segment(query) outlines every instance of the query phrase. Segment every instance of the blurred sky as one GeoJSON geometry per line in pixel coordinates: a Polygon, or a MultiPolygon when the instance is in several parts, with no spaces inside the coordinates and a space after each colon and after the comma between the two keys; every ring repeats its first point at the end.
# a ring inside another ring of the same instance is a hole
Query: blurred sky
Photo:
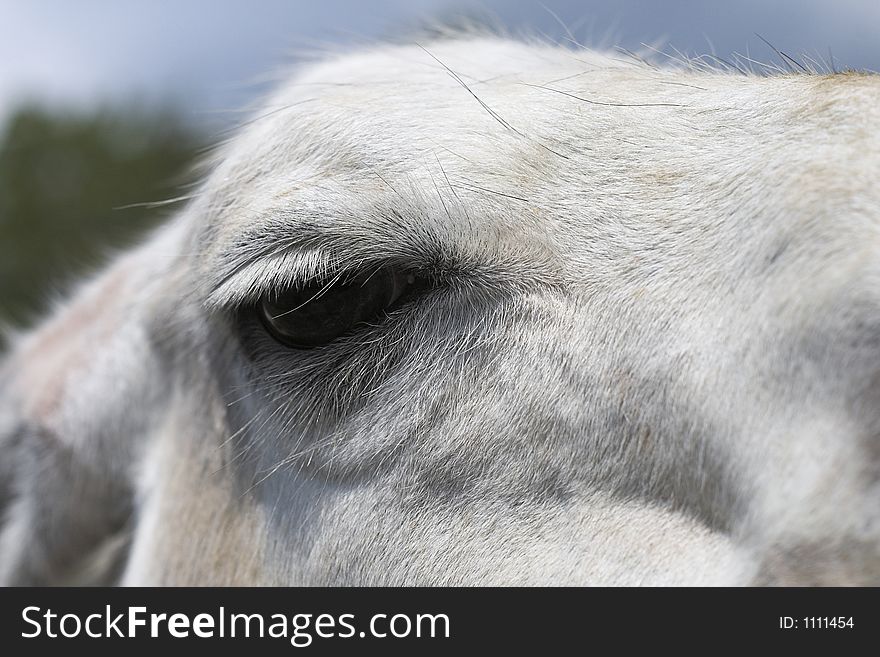
{"type": "Polygon", "coordinates": [[[434,17],[451,17],[458,13],[491,16],[494,22],[507,28],[563,38],[566,34],[555,15],[585,44],[618,44],[631,49],[663,39],[684,52],[699,54],[713,51],[724,58],[737,51],[767,62],[776,55],[754,35],[759,33],[788,54],[804,53],[827,60],[830,48],[837,66],[880,70],[880,0],[740,0],[727,2],[678,0],[483,0],[308,0],[0,0],[0,121],[18,104],[34,100],[54,106],[82,109],[106,103],[179,104],[187,116],[206,125],[223,123],[223,110],[241,108],[263,88],[254,82],[292,61],[296,50],[322,43],[355,43],[360,40],[402,35],[434,17]]]}

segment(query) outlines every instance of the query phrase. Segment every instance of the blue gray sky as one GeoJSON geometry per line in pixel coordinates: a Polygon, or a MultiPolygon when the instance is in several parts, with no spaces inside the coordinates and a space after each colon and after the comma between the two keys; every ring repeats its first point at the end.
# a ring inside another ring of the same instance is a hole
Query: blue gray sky
{"type": "Polygon", "coordinates": [[[638,48],[641,43],[665,43],[689,54],[713,53],[726,58],[736,51],[766,62],[777,57],[755,34],[759,33],[790,55],[804,53],[827,62],[831,51],[836,66],[880,70],[880,0],[744,0],[720,2],[708,0],[481,0],[301,0],[0,0],[0,121],[15,106],[30,101],[73,110],[118,103],[178,104],[186,116],[208,125],[222,123],[225,110],[241,108],[263,89],[266,75],[295,61],[296,52],[319,45],[352,44],[367,39],[398,37],[435,17],[448,18],[460,13],[490,17],[491,21],[512,31],[543,34],[553,39],[566,39],[566,26],[581,43],[638,48]]]}

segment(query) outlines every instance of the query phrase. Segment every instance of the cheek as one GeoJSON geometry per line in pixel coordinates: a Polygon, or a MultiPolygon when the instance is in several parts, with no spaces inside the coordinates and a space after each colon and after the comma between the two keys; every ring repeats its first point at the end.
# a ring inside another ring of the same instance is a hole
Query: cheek
{"type": "Polygon", "coordinates": [[[516,503],[494,499],[475,500],[470,505],[446,505],[428,500],[418,505],[410,504],[401,493],[407,489],[392,478],[372,485],[353,488],[329,487],[320,507],[320,522],[310,523],[308,573],[320,583],[356,583],[365,585],[619,585],[731,584],[744,581],[751,568],[744,557],[723,534],[711,532],[688,516],[646,504],[624,501],[599,493],[572,496],[560,503],[516,503]]]}

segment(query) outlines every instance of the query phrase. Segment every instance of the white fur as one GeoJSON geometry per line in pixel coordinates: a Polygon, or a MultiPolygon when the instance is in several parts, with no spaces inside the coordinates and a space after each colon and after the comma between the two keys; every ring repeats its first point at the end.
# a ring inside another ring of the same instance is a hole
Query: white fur
{"type": "Polygon", "coordinates": [[[297,73],[219,154],[196,199],[150,242],[117,262],[45,325],[20,341],[3,369],[0,414],[9,510],[0,544],[0,574],[7,582],[118,581],[128,584],[615,584],[880,583],[880,136],[880,82],[869,74],[755,76],[652,66],[607,54],[488,38],[375,48],[326,59],[297,73]],[[283,348],[262,332],[247,308],[262,292],[338,270],[365,270],[387,261],[436,270],[444,284],[381,326],[307,353],[283,348]],[[93,553],[113,545],[103,573],[96,574],[93,553]]]}

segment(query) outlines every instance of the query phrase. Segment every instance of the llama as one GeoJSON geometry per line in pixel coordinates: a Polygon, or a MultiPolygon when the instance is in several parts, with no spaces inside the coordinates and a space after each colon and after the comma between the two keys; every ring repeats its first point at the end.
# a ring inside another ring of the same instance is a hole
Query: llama
{"type": "Polygon", "coordinates": [[[880,93],[880,79],[868,73],[783,73],[764,76],[629,60],[613,54],[484,36],[466,36],[409,45],[380,45],[315,61],[293,75],[215,156],[194,198],[143,245],[119,257],[38,328],[16,337],[0,373],[0,503],[5,507],[0,544],[0,580],[8,584],[476,584],[880,584],[880,93]]]}

